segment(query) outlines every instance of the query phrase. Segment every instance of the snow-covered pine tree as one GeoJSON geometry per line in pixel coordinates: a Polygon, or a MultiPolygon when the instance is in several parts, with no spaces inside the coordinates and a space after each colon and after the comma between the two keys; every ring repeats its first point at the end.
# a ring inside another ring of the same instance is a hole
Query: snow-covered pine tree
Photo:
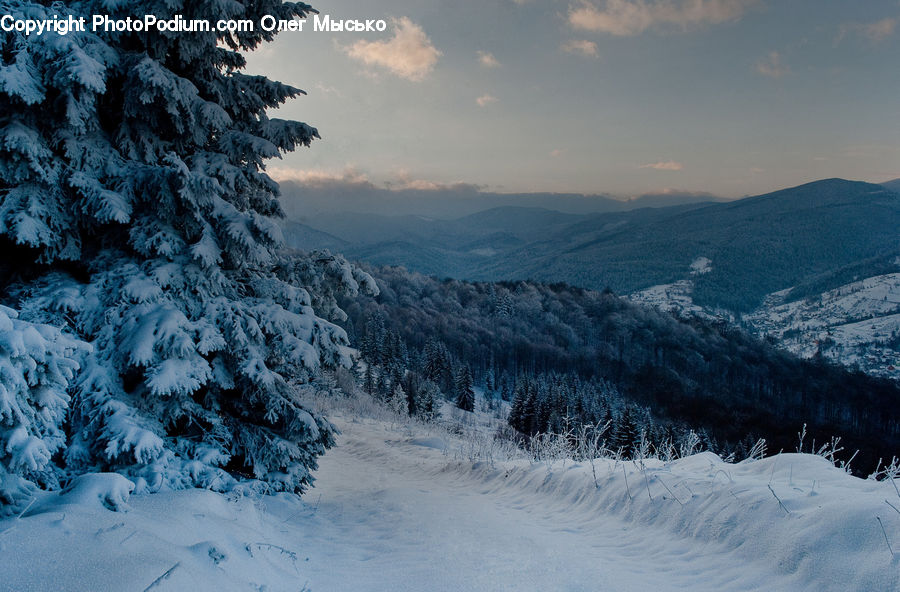
{"type": "Polygon", "coordinates": [[[496,382],[494,373],[493,368],[493,361],[485,373],[484,379],[485,391],[486,396],[493,398],[496,386],[496,382]]]}
{"type": "Polygon", "coordinates": [[[385,372],[382,368],[379,372],[375,385],[375,393],[378,398],[383,401],[389,397],[391,390],[391,386],[385,372]]]}
{"type": "Polygon", "coordinates": [[[429,339],[426,343],[423,356],[423,374],[424,378],[436,382],[440,380],[442,369],[442,360],[440,354],[440,349],[438,343],[433,339],[429,339]]]}
{"type": "Polygon", "coordinates": [[[525,388],[524,381],[519,381],[516,385],[507,420],[510,426],[519,431],[524,433],[524,410],[527,393],[525,388]]]}
{"type": "Polygon", "coordinates": [[[376,383],[371,363],[366,363],[365,370],[363,380],[363,387],[365,391],[369,396],[373,396],[376,390],[376,383]]]}
{"type": "Polygon", "coordinates": [[[620,414],[617,418],[613,425],[613,429],[610,446],[615,450],[621,450],[626,458],[630,458],[634,448],[640,438],[641,430],[639,423],[637,411],[629,404],[625,404],[620,414]]]}
{"type": "Polygon", "coordinates": [[[457,407],[466,411],[474,411],[475,397],[473,386],[473,380],[471,371],[467,365],[462,365],[457,374],[455,383],[456,403],[457,407]]]}
{"type": "Polygon", "coordinates": [[[430,421],[440,414],[439,410],[441,394],[439,387],[433,382],[426,379],[420,385],[416,402],[416,414],[427,421],[430,421]]]}
{"type": "MultiPolygon", "coordinates": [[[[333,293],[322,289],[337,275],[339,291],[375,286],[370,279],[334,256],[291,257],[280,252],[278,186],[264,171],[265,160],[313,141],[318,132],[304,123],[269,118],[266,111],[303,92],[264,77],[245,74],[243,54],[275,36],[258,28],[254,32],[222,33],[113,32],[30,35],[11,31],[0,36],[0,125],[0,301],[16,305],[23,321],[71,326],[76,336],[92,343],[95,352],[86,358],[71,390],[68,443],[52,470],[65,475],[94,470],[120,471],[149,486],[227,488],[238,477],[257,478],[271,490],[301,491],[310,483],[317,456],[333,443],[334,427],[301,403],[301,390],[311,388],[322,365],[348,364],[343,330],[315,315],[314,306],[330,318],[341,317],[333,308],[333,293]]],[[[54,3],[23,0],[2,0],[2,12],[17,18],[46,19],[55,15],[127,17],[147,13],[162,19],[258,19],[267,13],[283,20],[306,15],[312,10],[306,4],[271,0],[188,3],[152,0],[136,4],[81,0],[54,3]]]]}
{"type": "Polygon", "coordinates": [[[387,402],[390,409],[395,413],[399,415],[405,416],[409,414],[409,407],[407,395],[402,386],[398,381],[394,386],[387,402]]]}

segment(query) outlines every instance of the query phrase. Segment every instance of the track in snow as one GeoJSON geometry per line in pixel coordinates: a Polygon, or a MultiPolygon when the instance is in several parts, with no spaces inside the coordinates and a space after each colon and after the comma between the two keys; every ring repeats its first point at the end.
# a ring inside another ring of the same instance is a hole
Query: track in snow
{"type": "Polygon", "coordinates": [[[322,459],[316,485],[306,502],[315,506],[315,514],[304,519],[315,542],[303,552],[311,558],[303,565],[311,590],[384,590],[401,591],[518,590],[653,591],[802,590],[796,579],[778,575],[761,562],[748,563],[714,543],[679,538],[655,528],[628,523],[615,516],[571,511],[567,501],[512,485],[508,487],[480,480],[470,471],[448,467],[449,459],[433,448],[410,443],[403,435],[374,423],[339,423],[345,434],[339,445],[322,459]]]}
{"type": "MultiPolygon", "coordinates": [[[[429,428],[390,426],[390,422],[343,418],[336,412],[331,416],[344,433],[337,446],[322,457],[316,485],[301,499],[285,493],[273,496],[188,490],[133,496],[121,512],[110,512],[92,495],[45,493],[23,517],[0,520],[0,592],[75,590],[110,591],[272,592],[541,591],[784,591],[835,592],[900,590],[900,557],[889,552],[885,540],[900,541],[900,515],[898,495],[891,483],[854,479],[821,457],[804,454],[782,454],[762,460],[731,465],[706,452],[668,463],[648,461],[644,472],[635,464],[599,459],[597,487],[588,464],[532,464],[523,460],[499,464],[458,462],[440,451],[443,441],[429,428]]],[[[121,476],[97,475],[98,482],[123,481],[121,476]]],[[[446,441],[459,445],[463,440],[447,435],[446,441]]]]}

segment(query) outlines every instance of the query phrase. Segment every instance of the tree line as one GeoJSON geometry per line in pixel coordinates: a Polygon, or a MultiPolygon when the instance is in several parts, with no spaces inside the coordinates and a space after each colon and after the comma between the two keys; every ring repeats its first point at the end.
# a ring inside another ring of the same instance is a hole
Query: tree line
{"type": "Polygon", "coordinates": [[[644,418],[638,430],[660,434],[660,443],[693,432],[701,436],[708,447],[722,454],[743,454],[759,438],[767,439],[771,451],[796,449],[798,431],[807,423],[809,436],[821,442],[840,435],[848,452],[859,449],[854,465],[861,471],[873,469],[881,457],[890,458],[900,450],[900,432],[896,404],[900,390],[897,383],[846,370],[821,360],[804,361],[725,323],[682,319],[628,302],[608,291],[598,292],[565,285],[528,282],[479,283],[436,279],[397,268],[366,268],[379,286],[379,296],[340,300],[349,318],[343,323],[351,339],[371,358],[374,346],[398,351],[413,376],[434,385],[444,396],[456,399],[456,375],[463,366],[488,396],[507,400],[516,408],[517,393],[534,391],[534,415],[510,413],[510,424],[524,435],[558,428],[563,420],[599,425],[596,408],[608,399],[609,418],[618,424],[625,413],[644,418]],[[378,346],[373,326],[383,327],[384,337],[378,346]]]}

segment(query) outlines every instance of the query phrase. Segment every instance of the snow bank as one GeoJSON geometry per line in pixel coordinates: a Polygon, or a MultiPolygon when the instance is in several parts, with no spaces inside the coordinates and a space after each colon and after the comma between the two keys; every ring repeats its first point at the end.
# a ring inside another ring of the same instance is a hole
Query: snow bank
{"type": "Polygon", "coordinates": [[[129,497],[135,489],[135,483],[116,473],[91,473],[78,476],[58,494],[47,494],[42,501],[30,514],[55,511],[66,506],[79,506],[83,509],[97,509],[104,508],[114,511],[126,510],[129,497]]]}
{"type": "MultiPolygon", "coordinates": [[[[20,518],[0,522],[0,590],[82,590],[120,592],[126,590],[182,590],[218,592],[238,590],[302,591],[304,582],[299,567],[304,558],[292,550],[304,536],[301,529],[285,529],[280,518],[266,512],[264,502],[247,498],[231,498],[201,489],[132,496],[126,512],[113,512],[103,506],[108,494],[123,494],[129,489],[126,482],[109,480],[106,475],[92,475],[56,500],[20,518]]],[[[303,512],[306,506],[294,496],[266,498],[271,505],[281,502],[286,511],[303,512]]]]}
{"type": "Polygon", "coordinates": [[[640,525],[662,529],[685,539],[724,546],[748,560],[763,560],[780,574],[796,576],[819,590],[900,590],[898,562],[886,542],[900,548],[900,498],[891,483],[860,480],[835,467],[822,457],[806,454],[782,454],[762,460],[730,464],[707,452],[666,464],[651,460],[642,467],[640,462],[595,461],[593,471],[589,463],[548,466],[522,462],[504,463],[495,467],[483,463],[470,466],[459,464],[449,469],[476,482],[493,492],[534,492],[561,514],[577,513],[586,516],[615,515],[640,525]]]}

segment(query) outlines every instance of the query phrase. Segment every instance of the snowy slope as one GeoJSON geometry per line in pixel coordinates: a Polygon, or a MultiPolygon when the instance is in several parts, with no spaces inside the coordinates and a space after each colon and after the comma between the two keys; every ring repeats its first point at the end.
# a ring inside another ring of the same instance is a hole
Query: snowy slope
{"type": "Polygon", "coordinates": [[[481,448],[482,461],[470,461],[473,444],[492,423],[482,419],[449,431],[366,417],[347,409],[332,416],[343,432],[339,446],[323,457],[316,487],[301,501],[291,497],[232,497],[196,490],[131,497],[124,512],[109,512],[94,495],[116,479],[105,475],[66,496],[46,496],[23,517],[0,522],[0,590],[315,590],[418,590],[700,590],[896,590],[900,584],[898,565],[884,539],[900,547],[900,514],[884,502],[900,507],[900,497],[889,483],[855,479],[818,456],[791,454],[730,466],[707,452],[668,464],[658,462],[535,463],[524,459],[502,460],[501,454],[481,448]]]}
{"type": "Polygon", "coordinates": [[[810,357],[818,353],[844,364],[859,366],[872,374],[900,378],[900,314],[900,272],[867,278],[824,293],[817,298],[785,303],[790,291],[778,292],[767,298],[765,305],[743,319],[755,330],[762,335],[772,335],[786,348],[804,357],[810,357]]]}
{"type": "MultiPolygon", "coordinates": [[[[740,318],[745,326],[760,336],[771,336],[784,348],[802,357],[809,358],[819,354],[848,366],[857,366],[869,374],[900,379],[900,272],[876,276],[853,282],[826,292],[814,298],[789,302],[790,288],[766,296],[762,306],[740,318]]],[[[693,280],[689,278],[670,284],[654,286],[631,295],[630,300],[679,315],[736,322],[735,317],[724,311],[707,309],[694,303],[692,298],[693,280]]]]}
{"type": "Polygon", "coordinates": [[[726,316],[730,321],[733,317],[724,313],[712,313],[702,306],[695,304],[692,297],[693,293],[693,280],[685,279],[669,284],[655,285],[627,296],[630,300],[636,303],[654,307],[660,310],[674,314],[680,317],[695,317],[710,320],[726,316]]]}
{"type": "Polygon", "coordinates": [[[656,285],[630,294],[627,298],[636,303],[653,307],[680,317],[694,317],[709,320],[721,320],[734,321],[734,315],[724,310],[710,310],[693,302],[694,278],[699,275],[703,275],[712,271],[713,262],[709,258],[700,256],[691,263],[689,277],[669,284],[656,285]]]}

